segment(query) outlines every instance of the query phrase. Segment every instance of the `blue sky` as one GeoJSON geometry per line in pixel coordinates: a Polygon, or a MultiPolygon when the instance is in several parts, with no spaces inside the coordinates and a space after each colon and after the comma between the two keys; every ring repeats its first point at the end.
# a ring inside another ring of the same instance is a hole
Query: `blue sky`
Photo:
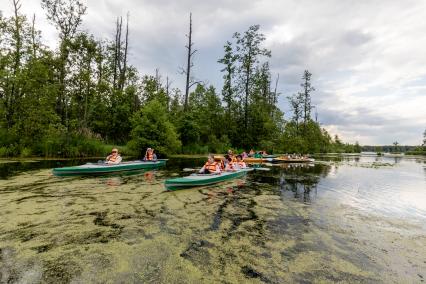
{"type": "MultiPolygon", "coordinates": [[[[286,118],[290,115],[285,97],[298,90],[303,69],[309,69],[313,74],[313,84],[317,90],[313,95],[313,101],[317,108],[320,123],[333,134],[337,134],[348,142],[358,141],[362,144],[391,144],[394,140],[404,144],[420,144],[426,125],[426,20],[426,1],[401,0],[375,1],[326,0],[276,1],[271,0],[257,1],[228,1],[224,0],[206,1],[185,0],[181,1],[115,0],[87,0],[88,9],[82,28],[100,38],[113,38],[115,17],[130,14],[130,62],[138,68],[141,74],[153,74],[158,67],[164,78],[166,74],[173,79],[173,87],[183,88],[184,78],[179,73],[179,67],[185,64],[185,43],[189,12],[193,13],[195,47],[198,51],[194,60],[194,73],[197,78],[215,85],[220,92],[222,84],[222,77],[217,59],[221,57],[224,43],[232,37],[233,32],[246,30],[250,25],[261,24],[261,31],[268,37],[264,45],[272,51],[271,64],[273,75],[280,74],[279,92],[281,93],[280,106],[286,113],[286,118]]],[[[36,14],[37,27],[41,30],[44,41],[54,47],[57,40],[56,30],[48,23],[38,0],[22,0],[22,12],[30,16],[36,14]]],[[[11,14],[11,0],[0,0],[0,7],[5,17],[11,14]]]]}

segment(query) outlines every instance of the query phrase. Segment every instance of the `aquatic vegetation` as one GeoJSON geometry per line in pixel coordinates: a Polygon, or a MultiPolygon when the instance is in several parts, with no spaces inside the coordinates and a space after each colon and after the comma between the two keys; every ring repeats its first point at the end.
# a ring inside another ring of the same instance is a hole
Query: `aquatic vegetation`
{"type": "MultiPolygon", "coordinates": [[[[50,170],[37,170],[18,174],[0,182],[0,282],[65,283],[126,283],[131,282],[154,283],[208,283],[215,282],[238,283],[340,282],[363,283],[386,283],[401,280],[420,281],[425,264],[422,256],[426,254],[425,229],[417,215],[410,214],[410,222],[400,216],[382,213],[368,203],[372,197],[378,203],[380,196],[370,189],[371,196],[359,196],[359,190],[353,193],[349,177],[355,174],[364,175],[371,169],[359,166],[368,162],[362,160],[347,166],[348,161],[316,164],[312,167],[273,167],[267,172],[254,172],[245,178],[210,186],[172,192],[165,192],[164,181],[189,164],[171,160],[169,168],[129,175],[82,178],[58,178],[51,175],[50,170]]],[[[379,174],[398,175],[400,167],[383,167],[376,168],[366,185],[379,174]]],[[[418,183],[425,182],[421,170],[418,183]]],[[[414,166],[423,166],[412,161],[414,166]]]]}

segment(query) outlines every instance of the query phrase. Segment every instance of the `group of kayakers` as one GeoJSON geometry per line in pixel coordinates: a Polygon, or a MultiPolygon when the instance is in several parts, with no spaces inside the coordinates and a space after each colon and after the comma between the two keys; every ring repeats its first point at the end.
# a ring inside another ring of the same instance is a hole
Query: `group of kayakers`
{"type": "Polygon", "coordinates": [[[211,154],[208,157],[208,161],[204,165],[199,171],[200,174],[220,174],[221,172],[225,172],[236,171],[242,169],[247,168],[246,164],[243,160],[243,155],[234,155],[233,151],[229,150],[227,154],[222,158],[220,157],[215,160],[215,156],[211,154]]]}
{"type": "MultiPolygon", "coordinates": [[[[247,164],[243,160],[248,157],[255,157],[258,155],[267,155],[265,151],[256,152],[252,149],[247,155],[246,151],[241,154],[235,155],[232,150],[228,150],[227,154],[223,158],[219,156],[216,160],[214,155],[210,154],[207,161],[199,171],[200,174],[219,174],[222,172],[236,171],[238,170],[247,168],[247,164]]],[[[110,155],[106,157],[105,163],[113,165],[116,164],[120,164],[122,160],[117,148],[113,148],[110,155]]],[[[153,148],[147,148],[143,160],[146,161],[157,161],[157,157],[155,153],[153,148]]]]}

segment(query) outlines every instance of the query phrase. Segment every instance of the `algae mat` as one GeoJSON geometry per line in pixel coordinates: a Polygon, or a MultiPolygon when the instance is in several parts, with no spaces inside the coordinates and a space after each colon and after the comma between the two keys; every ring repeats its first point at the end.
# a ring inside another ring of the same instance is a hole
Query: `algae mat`
{"type": "Polygon", "coordinates": [[[50,170],[25,171],[0,182],[0,283],[327,283],[332,282],[353,283],[421,282],[426,275],[426,237],[421,206],[413,213],[404,209],[405,203],[389,211],[371,210],[376,205],[382,207],[380,196],[387,192],[373,193],[362,198],[356,194],[364,189],[376,187],[371,178],[361,182],[353,177],[364,176],[369,171],[381,185],[386,176],[411,175],[411,181],[394,185],[405,185],[408,191],[425,184],[423,163],[414,163],[376,168],[365,167],[368,159],[357,165],[357,161],[333,161],[309,167],[284,168],[273,167],[270,172],[254,172],[245,178],[213,186],[166,193],[163,183],[166,178],[183,174],[176,168],[171,168],[125,176],[85,178],[58,178],[52,176],[50,170]]]}

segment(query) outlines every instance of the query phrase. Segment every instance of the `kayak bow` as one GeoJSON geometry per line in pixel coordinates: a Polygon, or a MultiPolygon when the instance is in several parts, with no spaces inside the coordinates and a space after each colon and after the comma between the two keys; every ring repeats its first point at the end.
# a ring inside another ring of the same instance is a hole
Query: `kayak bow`
{"type": "Polygon", "coordinates": [[[169,179],[165,181],[165,185],[168,190],[174,190],[184,188],[192,187],[209,185],[236,178],[244,176],[248,172],[253,171],[252,167],[247,169],[243,169],[233,172],[225,172],[218,174],[193,174],[189,176],[178,178],[169,179]]]}

